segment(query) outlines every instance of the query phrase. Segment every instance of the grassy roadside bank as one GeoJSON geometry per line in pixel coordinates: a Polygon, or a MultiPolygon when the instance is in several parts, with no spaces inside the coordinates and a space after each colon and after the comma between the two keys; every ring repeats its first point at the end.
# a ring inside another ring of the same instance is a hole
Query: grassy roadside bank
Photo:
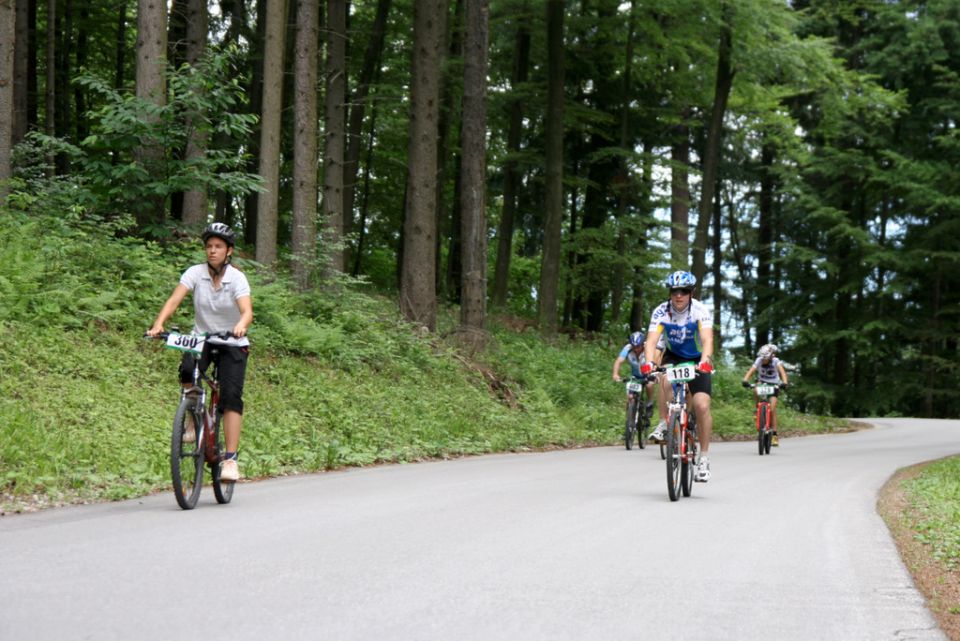
{"type": "MultiPolygon", "coordinates": [[[[394,463],[497,452],[619,443],[623,418],[623,388],[608,379],[615,348],[609,340],[568,340],[546,343],[532,331],[520,334],[495,325],[489,348],[470,358],[440,338],[423,339],[398,320],[378,319],[382,354],[355,362],[257,349],[255,341],[247,382],[247,412],[241,452],[244,476],[258,478],[371,464],[394,463]]],[[[0,322],[0,464],[2,487],[0,511],[15,512],[47,505],[128,498],[168,488],[169,423],[178,397],[175,375],[178,356],[132,331],[42,329],[0,322]]],[[[727,368],[715,376],[717,437],[726,440],[752,438],[749,400],[742,397],[738,368],[727,368]]],[[[781,418],[789,433],[819,433],[849,429],[844,421],[800,415],[786,407],[781,418]]],[[[379,340],[364,334],[360,342],[379,340]]]]}
{"type": "Polygon", "coordinates": [[[878,499],[878,510],[889,528],[902,558],[942,629],[951,641],[960,641],[960,456],[910,467],[900,471],[885,484],[878,499]]]}

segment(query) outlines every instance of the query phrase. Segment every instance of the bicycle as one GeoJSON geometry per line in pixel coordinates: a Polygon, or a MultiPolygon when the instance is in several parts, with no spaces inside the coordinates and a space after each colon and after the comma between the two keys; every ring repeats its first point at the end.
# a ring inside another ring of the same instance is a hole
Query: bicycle
{"type": "Polygon", "coordinates": [[[647,381],[645,377],[633,377],[625,383],[628,396],[626,415],[626,422],[624,432],[624,440],[626,449],[631,450],[633,446],[633,440],[636,436],[640,450],[644,449],[650,428],[650,413],[652,409],[652,402],[647,400],[646,387],[647,381]]]}
{"type": "Polygon", "coordinates": [[[220,481],[220,465],[226,450],[222,425],[222,412],[217,409],[220,392],[218,374],[218,346],[210,344],[208,352],[213,369],[209,376],[200,370],[199,363],[207,337],[228,338],[234,336],[230,331],[206,335],[182,334],[176,331],[163,332],[154,338],[165,340],[165,347],[191,354],[195,357],[191,387],[182,387],[179,404],[175,414],[172,428],[170,458],[171,474],[176,501],[183,510],[193,509],[196,505],[202,488],[204,462],[209,466],[214,494],[217,502],[221,504],[230,503],[236,483],[220,481]],[[192,418],[196,437],[191,443],[185,440],[188,417],[192,418]],[[210,388],[209,403],[207,397],[203,382],[210,388]]]}
{"type": "Polygon", "coordinates": [[[667,436],[665,456],[666,464],[668,494],[671,501],[678,501],[681,496],[690,497],[694,481],[694,471],[700,457],[700,446],[697,438],[695,414],[689,412],[687,407],[688,383],[697,376],[697,365],[693,361],[657,368],[656,371],[664,372],[673,390],[673,397],[668,405],[667,436]]]}
{"type": "Polygon", "coordinates": [[[770,454],[773,435],[773,411],[768,398],[782,385],[777,384],[761,383],[759,384],[750,384],[750,388],[754,389],[757,395],[757,402],[755,412],[755,425],[757,432],[757,438],[759,455],[770,454]]]}

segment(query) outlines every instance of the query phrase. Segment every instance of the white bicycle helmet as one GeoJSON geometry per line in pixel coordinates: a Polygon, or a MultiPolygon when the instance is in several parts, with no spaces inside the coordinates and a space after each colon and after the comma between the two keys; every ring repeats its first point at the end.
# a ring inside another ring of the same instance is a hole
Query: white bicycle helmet
{"type": "Polygon", "coordinates": [[[686,271],[676,271],[666,277],[665,282],[666,286],[670,289],[675,289],[679,288],[686,289],[692,289],[696,286],[697,280],[695,276],[691,273],[686,271]]]}
{"type": "Polygon", "coordinates": [[[778,352],[778,346],[775,344],[769,343],[762,346],[758,351],[758,357],[766,360],[773,357],[778,352]]]}

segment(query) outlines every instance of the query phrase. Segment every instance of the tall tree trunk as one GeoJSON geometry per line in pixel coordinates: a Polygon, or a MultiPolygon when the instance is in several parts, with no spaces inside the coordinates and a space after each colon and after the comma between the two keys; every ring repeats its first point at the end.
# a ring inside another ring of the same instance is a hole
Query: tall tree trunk
{"type": "Polygon", "coordinates": [[[257,209],[256,260],[265,264],[272,264],[277,260],[279,177],[279,168],[281,137],[281,120],[286,23],[285,0],[266,0],[263,82],[264,86],[260,143],[260,175],[264,182],[264,190],[258,194],[257,209]]]}
{"type": "MultiPolygon", "coordinates": [[[[364,55],[362,68],[350,102],[346,155],[344,159],[344,196],[343,200],[344,222],[344,235],[353,234],[355,229],[354,220],[355,197],[359,168],[359,159],[363,138],[362,133],[370,85],[380,65],[384,47],[387,20],[391,5],[391,0],[378,0],[376,14],[364,55]]],[[[362,227],[356,231],[362,235],[362,227]]],[[[356,250],[359,251],[359,239],[356,250]]]]}
{"type": "Polygon", "coordinates": [[[405,222],[403,233],[403,250],[400,295],[400,306],[403,316],[410,321],[424,325],[432,332],[436,327],[436,184],[438,113],[443,46],[446,27],[447,3],[443,0],[415,0],[411,88],[411,113],[405,222]]]}
{"type": "Polygon", "coordinates": [[[327,37],[325,93],[324,168],[323,209],[326,230],[324,240],[332,269],[342,273],[345,269],[343,243],[345,220],[343,185],[344,181],[345,131],[346,51],[346,0],[327,0],[327,37]]]}
{"type": "MultiPolygon", "coordinates": [[[[654,181],[654,155],[653,150],[654,144],[649,138],[645,138],[642,143],[644,151],[642,163],[641,186],[641,202],[643,206],[643,211],[648,221],[644,227],[644,231],[639,240],[637,250],[641,252],[646,249],[648,242],[648,237],[654,233],[653,203],[654,181]]],[[[645,331],[647,326],[647,318],[645,313],[643,292],[644,288],[644,268],[641,264],[634,268],[632,288],[633,292],[630,316],[630,331],[645,331]]]]}
{"type": "Polygon", "coordinates": [[[761,149],[761,166],[758,231],[756,305],[754,315],[757,320],[756,333],[757,345],[763,345],[771,341],[771,330],[769,314],[773,301],[773,290],[771,286],[771,245],[773,238],[773,219],[774,191],[777,187],[773,169],[775,154],[773,146],[766,142],[761,149]]]}
{"type": "MultiPolygon", "coordinates": [[[[28,0],[9,0],[15,7],[15,22],[14,33],[12,42],[14,50],[14,65],[12,77],[13,81],[13,107],[11,137],[11,145],[15,145],[23,140],[28,130],[28,70],[31,63],[29,47],[29,19],[28,0]]],[[[0,30],[5,30],[6,24],[0,19],[0,30]]]]}
{"type": "Polygon", "coordinates": [[[692,260],[693,274],[702,285],[707,270],[705,256],[712,213],[714,190],[716,186],[721,146],[724,117],[734,75],[731,65],[732,31],[731,22],[731,8],[728,2],[722,2],[721,12],[723,23],[721,29],[714,97],[709,126],[703,157],[701,193],[692,260]]]}
{"type": "MultiPolygon", "coordinates": [[[[562,316],[562,328],[573,328],[574,300],[577,295],[577,288],[574,281],[577,258],[577,251],[571,247],[566,254],[566,262],[567,266],[562,316]]],[[[572,245],[576,240],[578,231],[579,211],[578,207],[579,199],[579,188],[574,184],[570,189],[569,196],[569,214],[568,237],[572,245]]],[[[580,160],[580,155],[575,151],[571,154],[574,158],[571,164],[570,175],[579,176],[580,160]]]]}
{"type": "MultiPolygon", "coordinates": [[[[73,35],[73,0],[61,0],[59,7],[62,11],[58,10],[56,24],[57,40],[56,53],[57,66],[56,73],[55,106],[56,118],[55,130],[57,137],[65,139],[73,139],[72,115],[69,86],[72,75],[71,54],[74,48],[73,35]]],[[[68,160],[66,154],[57,154],[57,174],[64,175],[69,172],[68,160]]]]}
{"type": "Polygon", "coordinates": [[[744,331],[743,333],[745,354],[751,355],[755,352],[753,348],[754,343],[750,332],[751,324],[750,308],[748,302],[749,297],[746,293],[750,277],[750,270],[746,263],[744,253],[741,248],[738,229],[738,223],[734,205],[728,201],[727,206],[729,212],[728,219],[728,225],[730,233],[730,246],[738,271],[737,283],[744,294],[735,299],[734,305],[739,314],[744,331]]]}
{"type": "Polygon", "coordinates": [[[298,0],[297,11],[296,53],[294,65],[295,85],[294,169],[292,247],[294,280],[299,289],[307,289],[316,256],[317,174],[317,113],[319,0],[298,0]]]}
{"type": "MultiPolygon", "coordinates": [[[[498,247],[492,298],[493,306],[502,308],[506,306],[512,250],[515,212],[517,203],[517,190],[520,180],[516,155],[519,152],[523,122],[523,107],[521,97],[511,100],[509,111],[509,122],[507,140],[507,157],[504,164],[503,204],[498,232],[498,247]]],[[[528,17],[523,15],[518,25],[515,43],[514,62],[510,88],[516,92],[520,86],[527,81],[529,69],[531,36],[528,17]]]]}
{"type": "MultiPolygon", "coordinates": [[[[166,3],[159,0],[138,0],[137,26],[138,30],[137,43],[136,94],[138,98],[161,106],[166,104],[166,85],[165,81],[167,22],[166,3]]],[[[165,150],[155,145],[145,144],[138,149],[138,159],[146,171],[154,175],[160,174],[165,150]]],[[[138,222],[141,226],[162,221],[165,217],[165,203],[163,197],[153,197],[138,212],[138,222]]]]}
{"type": "Polygon", "coordinates": [[[15,36],[16,14],[13,0],[0,0],[0,206],[4,203],[9,190],[8,182],[12,174],[11,155],[13,136],[14,112],[14,80],[15,36]]]}
{"type": "MultiPolygon", "coordinates": [[[[246,23],[246,2],[241,0],[220,0],[220,14],[226,22],[226,28],[223,39],[217,46],[225,48],[232,46],[238,46],[242,35],[246,36],[248,31],[246,23]]],[[[237,227],[236,210],[233,196],[223,189],[217,188],[214,191],[214,219],[219,222],[223,222],[233,227],[237,227]]],[[[232,144],[229,136],[222,132],[215,132],[214,137],[214,147],[220,149],[225,148],[232,144]]],[[[254,128],[250,140],[256,140],[255,129],[254,128]]]]}
{"type": "Polygon", "coordinates": [[[466,0],[466,25],[462,119],[463,123],[461,142],[462,152],[462,170],[461,181],[463,264],[461,313],[461,326],[480,329],[484,326],[486,310],[487,231],[486,220],[486,98],[489,6],[487,0],[466,0]]]}
{"type": "MultiPolygon", "coordinates": [[[[453,160],[454,170],[454,193],[450,211],[447,260],[445,278],[441,282],[443,287],[438,287],[438,292],[442,292],[447,300],[457,305],[461,305],[463,264],[462,237],[462,199],[461,192],[462,184],[461,180],[462,172],[462,154],[456,153],[453,160]]],[[[443,191],[438,184],[438,212],[443,212],[442,199],[443,191]]],[[[438,235],[443,234],[444,217],[438,214],[438,235]]],[[[445,175],[446,171],[438,170],[438,176],[441,180],[445,175]]],[[[438,270],[440,264],[438,259],[438,270]]]]}
{"type": "Polygon", "coordinates": [[[620,322],[621,309],[624,292],[627,267],[626,226],[625,220],[628,204],[632,197],[630,173],[626,155],[630,152],[629,129],[629,108],[632,97],[632,86],[631,81],[635,32],[635,0],[631,0],[629,12],[624,72],[621,80],[620,131],[618,144],[624,155],[620,160],[616,182],[618,189],[617,217],[619,224],[616,250],[618,259],[613,278],[610,315],[610,321],[613,326],[618,326],[620,322]]]}
{"type": "MultiPolygon", "coordinates": [[[[88,69],[88,44],[89,8],[85,2],[81,2],[79,8],[76,47],[76,67],[78,71],[88,69]]],[[[76,83],[74,87],[75,118],[76,124],[76,140],[82,141],[88,137],[86,88],[76,83]]]]}
{"type": "MultiPolygon", "coordinates": [[[[186,62],[193,66],[198,66],[206,49],[209,17],[206,0],[188,0],[186,8],[186,62]]],[[[188,225],[203,225],[208,219],[208,197],[206,185],[187,191],[183,197],[183,208],[182,221],[188,225]]],[[[196,114],[197,123],[192,126],[184,157],[188,163],[197,162],[205,156],[208,141],[206,129],[198,125],[205,118],[205,114],[196,114]]]]}
{"type": "Polygon", "coordinates": [[[123,88],[125,81],[125,67],[127,50],[126,41],[127,17],[127,8],[129,0],[119,0],[117,19],[114,82],[114,88],[119,91],[123,88]]]}
{"type": "MultiPolygon", "coordinates": [[[[441,99],[438,129],[437,151],[436,218],[437,250],[435,255],[437,274],[437,291],[443,298],[456,304],[460,304],[462,266],[460,217],[461,209],[459,180],[462,166],[462,156],[459,152],[448,153],[457,108],[454,87],[459,84],[449,77],[453,68],[458,67],[459,61],[462,65],[464,28],[464,0],[455,0],[452,19],[447,27],[448,38],[447,61],[443,66],[444,72],[441,76],[441,99]],[[449,173],[448,168],[451,164],[454,168],[454,197],[448,209],[445,196],[449,173]],[[445,273],[441,264],[441,246],[445,238],[448,242],[447,263],[445,273]],[[448,155],[452,155],[452,163],[448,159],[448,155]]],[[[455,141],[452,146],[457,146],[455,141]]]]}
{"type": "Polygon", "coordinates": [[[373,165],[376,117],[377,113],[376,103],[371,103],[370,130],[365,156],[363,186],[361,196],[357,247],[355,252],[352,275],[356,277],[360,273],[366,233],[371,177],[373,165]]]}
{"type": "Polygon", "coordinates": [[[686,125],[681,125],[676,128],[676,138],[671,147],[671,270],[689,270],[689,218],[690,194],[688,181],[689,153],[690,149],[689,138],[689,131],[686,125]]]}
{"type": "Polygon", "coordinates": [[[546,336],[553,336],[557,330],[557,312],[561,251],[561,229],[563,217],[563,145],[564,129],[563,124],[564,102],[564,0],[546,0],[547,21],[548,85],[545,132],[546,169],[544,241],[538,297],[538,311],[540,331],[546,336]]]}
{"type": "Polygon", "coordinates": [[[27,74],[27,130],[39,130],[39,87],[38,64],[39,60],[38,49],[37,19],[38,7],[38,0],[27,0],[28,5],[27,10],[28,15],[27,38],[28,59],[27,74]]]}
{"type": "MultiPolygon", "coordinates": [[[[256,0],[256,30],[252,39],[251,64],[251,74],[249,112],[261,116],[263,111],[264,86],[264,53],[266,45],[267,21],[267,0],[256,0]]],[[[255,192],[247,194],[244,204],[244,234],[247,243],[256,243],[259,226],[258,208],[260,201],[260,194],[255,192]]],[[[250,136],[250,159],[248,165],[248,172],[255,173],[260,172],[261,142],[263,135],[263,122],[259,118],[250,136]]]]}
{"type": "Polygon", "coordinates": [[[713,212],[713,241],[712,245],[713,259],[712,269],[713,273],[713,292],[712,301],[714,309],[713,314],[714,353],[719,354],[722,347],[723,334],[722,329],[722,293],[723,289],[722,278],[723,255],[722,248],[722,211],[720,199],[720,190],[719,185],[715,192],[713,212]]]}
{"type": "Polygon", "coordinates": [[[47,0],[46,41],[46,54],[45,111],[45,123],[44,132],[50,136],[56,136],[55,119],[56,56],[56,36],[57,4],[56,0],[47,0]]]}

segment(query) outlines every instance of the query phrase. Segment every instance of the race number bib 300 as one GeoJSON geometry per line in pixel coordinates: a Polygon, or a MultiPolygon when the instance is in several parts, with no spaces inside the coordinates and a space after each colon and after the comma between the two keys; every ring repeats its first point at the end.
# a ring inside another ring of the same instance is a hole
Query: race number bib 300
{"type": "Polygon", "coordinates": [[[202,353],[206,337],[202,335],[188,334],[182,334],[171,332],[168,336],[165,345],[169,348],[190,353],[198,356],[202,353]]]}

